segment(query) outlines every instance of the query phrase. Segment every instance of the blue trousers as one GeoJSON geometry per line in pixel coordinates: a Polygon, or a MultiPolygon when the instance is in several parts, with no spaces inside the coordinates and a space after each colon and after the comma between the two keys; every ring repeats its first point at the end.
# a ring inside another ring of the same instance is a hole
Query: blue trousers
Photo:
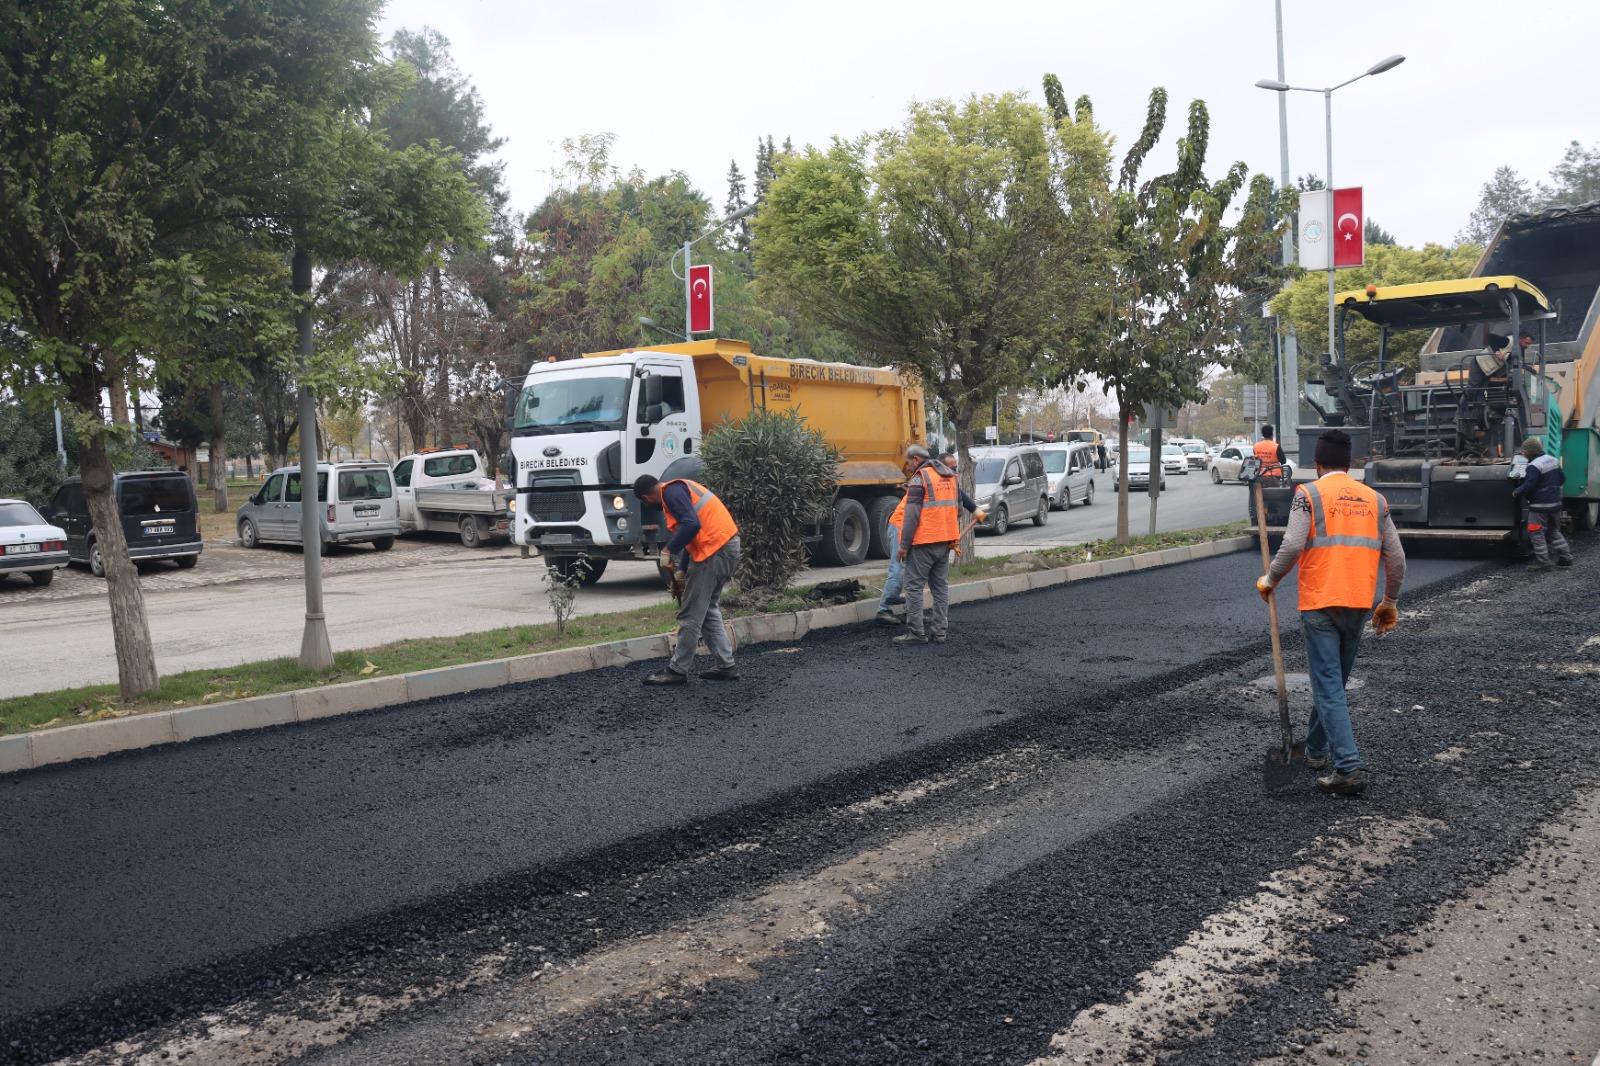
{"type": "Polygon", "coordinates": [[[1331,607],[1301,612],[1305,637],[1313,704],[1306,739],[1307,754],[1315,757],[1331,753],[1335,769],[1347,771],[1363,766],[1354,737],[1345,688],[1355,661],[1365,623],[1370,611],[1364,608],[1331,607]]]}
{"type": "Polygon", "coordinates": [[[880,613],[890,610],[890,600],[900,596],[903,590],[904,580],[904,564],[898,559],[899,529],[895,526],[890,524],[887,528],[887,540],[889,555],[889,565],[878,607],[880,613]]]}

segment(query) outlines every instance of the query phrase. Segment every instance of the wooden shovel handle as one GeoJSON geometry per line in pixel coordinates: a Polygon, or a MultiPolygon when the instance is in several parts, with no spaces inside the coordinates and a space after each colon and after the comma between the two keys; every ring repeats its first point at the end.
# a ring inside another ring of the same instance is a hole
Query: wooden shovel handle
{"type": "MultiPolygon", "coordinates": [[[[1285,670],[1282,652],[1278,613],[1275,592],[1267,597],[1272,652],[1280,714],[1284,724],[1286,737],[1288,728],[1287,722],[1288,708],[1285,670]]],[[[1260,550],[1264,575],[1270,572],[1271,561],[1265,519],[1264,497],[1260,480],[1256,479],[1253,484],[1256,524],[1258,529],[1260,550]]]]}

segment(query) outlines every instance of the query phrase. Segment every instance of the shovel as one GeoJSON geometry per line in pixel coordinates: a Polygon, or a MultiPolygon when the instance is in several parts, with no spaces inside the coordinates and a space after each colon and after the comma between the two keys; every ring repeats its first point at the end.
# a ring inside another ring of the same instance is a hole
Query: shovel
{"type": "MultiPolygon", "coordinates": [[[[1279,713],[1280,737],[1279,743],[1269,748],[1264,761],[1264,784],[1269,791],[1276,791],[1294,784],[1295,774],[1292,764],[1296,754],[1289,711],[1285,670],[1282,651],[1275,592],[1267,597],[1271,644],[1279,713]]],[[[1263,573],[1268,573],[1271,562],[1261,481],[1257,478],[1253,485],[1256,518],[1263,569],[1263,573]]],[[[1303,755],[1303,744],[1299,751],[1303,755]]]]}

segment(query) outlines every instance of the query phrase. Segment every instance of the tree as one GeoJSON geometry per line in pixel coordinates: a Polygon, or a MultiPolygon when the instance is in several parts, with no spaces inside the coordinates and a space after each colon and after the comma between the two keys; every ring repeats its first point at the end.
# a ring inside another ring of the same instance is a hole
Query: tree
{"type": "Polygon", "coordinates": [[[1369,246],[1381,244],[1386,245],[1396,245],[1397,241],[1393,235],[1373,219],[1369,217],[1364,221],[1364,243],[1369,246]]]}
{"type": "MultiPolygon", "coordinates": [[[[725,213],[730,216],[747,207],[745,179],[736,161],[731,161],[727,179],[728,183],[728,195],[725,204],[725,213]]],[[[736,250],[747,255],[750,250],[750,225],[748,217],[735,222],[733,246],[736,250]]]]}
{"type": "MultiPolygon", "coordinates": [[[[1465,243],[1450,247],[1432,244],[1416,249],[1395,245],[1380,244],[1368,246],[1365,266],[1336,271],[1335,288],[1341,292],[1362,289],[1369,284],[1390,286],[1468,277],[1481,253],[1481,246],[1465,243]]],[[[1328,352],[1327,320],[1328,304],[1326,275],[1322,272],[1305,273],[1285,287],[1271,302],[1273,313],[1291,320],[1301,341],[1301,352],[1328,352]]],[[[1377,359],[1379,328],[1355,315],[1346,331],[1347,360],[1352,364],[1377,359]]],[[[1418,365],[1416,356],[1430,331],[1393,334],[1388,358],[1416,369],[1418,365]]],[[[1303,363],[1302,370],[1312,378],[1321,373],[1313,364],[1303,363]]]]}
{"type": "Polygon", "coordinates": [[[1002,390],[1030,383],[1062,348],[1094,267],[1094,243],[1082,239],[1071,188],[1082,172],[1103,164],[1106,140],[1098,133],[1062,142],[1042,110],[1013,93],[913,104],[902,128],[794,156],[781,165],[753,229],[758,278],[871,354],[918,376],[955,424],[963,483],[971,489],[973,464],[967,460],[976,426],[1002,390]]]}
{"type": "Polygon", "coordinates": [[[42,509],[49,502],[64,476],[76,471],[77,442],[68,427],[64,426],[64,442],[68,455],[68,465],[64,470],[57,452],[53,416],[49,413],[33,414],[15,400],[0,399],[0,495],[22,498],[42,509]]]}
{"type": "Polygon", "coordinates": [[[1502,221],[1510,214],[1528,210],[1535,205],[1534,196],[1527,184],[1510,165],[1497,168],[1492,177],[1482,188],[1478,205],[1472,212],[1466,226],[1457,236],[1457,244],[1468,243],[1483,246],[1491,239],[1502,221]]]}
{"type": "MultiPolygon", "coordinates": [[[[1203,101],[1190,103],[1187,136],[1178,139],[1176,169],[1141,180],[1140,173],[1166,124],[1167,93],[1159,87],[1151,92],[1145,125],[1123,160],[1115,187],[1109,185],[1109,167],[1096,172],[1100,187],[1084,201],[1101,215],[1096,231],[1109,248],[1105,268],[1095,273],[1095,315],[1078,346],[1076,362],[1066,366],[1099,375],[1119,404],[1118,541],[1128,539],[1127,449],[1129,420],[1157,405],[1173,412],[1205,398],[1203,383],[1208,365],[1238,362],[1243,352],[1238,324],[1246,314],[1258,314],[1262,299],[1281,269],[1274,264],[1286,220],[1273,218],[1273,182],[1237,162],[1215,183],[1203,174],[1209,135],[1209,113],[1203,101]],[[1233,200],[1247,188],[1247,198],[1233,216],[1233,200]]],[[[1093,128],[1092,105],[1082,96],[1070,114],[1059,82],[1052,74],[1045,79],[1045,93],[1059,128],[1093,128]]],[[[1277,207],[1286,217],[1296,206],[1294,190],[1280,192],[1277,207]]],[[[1151,520],[1154,533],[1156,485],[1153,478],[1151,520]]],[[[1159,449],[1159,427],[1152,433],[1152,451],[1159,449]]]]}
{"type": "MultiPolygon", "coordinates": [[[[158,681],[141,592],[112,499],[112,451],[127,429],[103,422],[101,391],[126,386],[147,390],[168,363],[159,341],[214,312],[206,252],[231,232],[263,246],[308,248],[308,240],[336,255],[379,246],[401,259],[419,234],[431,235],[462,221],[436,149],[389,153],[380,136],[364,135],[359,119],[404,85],[404,73],[373,60],[377,0],[239,0],[226,6],[184,5],[153,10],[137,0],[66,0],[0,10],[0,320],[27,338],[26,355],[0,361],[0,377],[39,409],[59,402],[79,433],[86,500],[106,564],[120,685],[125,698],[153,689],[158,681]]],[[[341,368],[325,365],[304,375],[306,388],[339,380],[341,368]]],[[[309,296],[309,263],[299,295],[309,296]]]]}
{"type": "Polygon", "coordinates": [[[1570,143],[1561,160],[1551,169],[1551,184],[1538,183],[1535,199],[1540,207],[1583,204],[1600,198],[1600,143],[1587,148],[1575,140],[1570,143]]]}

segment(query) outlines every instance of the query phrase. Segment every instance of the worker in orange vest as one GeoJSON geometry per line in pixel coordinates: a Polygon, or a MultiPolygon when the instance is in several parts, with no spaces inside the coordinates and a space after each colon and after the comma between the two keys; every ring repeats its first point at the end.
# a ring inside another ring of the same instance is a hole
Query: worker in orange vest
{"type": "Polygon", "coordinates": [[[645,677],[646,685],[672,685],[685,683],[702,635],[716,662],[711,669],[699,672],[699,678],[711,680],[736,680],[741,676],[720,610],[720,595],[735,571],[740,554],[738,528],[726,506],[707,487],[686,478],[661,483],[646,474],[635,480],[632,491],[642,504],[662,507],[671,537],[661,553],[662,566],[671,571],[684,571],[683,588],[677,620],[679,625],[676,646],[667,666],[645,677]]]}
{"type": "Polygon", "coordinates": [[[929,643],[930,636],[924,628],[923,595],[925,586],[932,591],[931,640],[943,644],[948,632],[948,570],[950,550],[960,541],[960,513],[963,508],[975,514],[981,523],[985,514],[958,485],[952,468],[931,458],[926,448],[913,444],[906,450],[906,465],[913,471],[908,480],[897,557],[906,564],[905,595],[907,607],[907,632],[894,638],[894,644],[905,645],[929,643]]]}
{"type": "MultiPolygon", "coordinates": [[[[891,626],[900,624],[901,618],[894,613],[893,607],[906,603],[904,595],[904,565],[899,555],[900,532],[906,505],[903,495],[887,521],[886,538],[889,560],[889,568],[885,578],[876,616],[877,624],[891,626]]],[[[909,478],[921,462],[908,455],[903,462],[902,471],[909,478]]]]}
{"type": "Polygon", "coordinates": [[[1284,475],[1286,458],[1281,445],[1274,438],[1274,428],[1270,425],[1263,425],[1261,429],[1262,439],[1254,445],[1254,455],[1261,461],[1257,478],[1281,479],[1284,475]]]}
{"type": "Polygon", "coordinates": [[[1356,746],[1345,689],[1369,612],[1378,635],[1392,631],[1398,623],[1397,599],[1406,573],[1406,559],[1386,502],[1376,491],[1350,477],[1351,439],[1343,430],[1329,429],[1320,436],[1315,451],[1317,480],[1296,487],[1283,543],[1256,588],[1265,601],[1288,572],[1299,566],[1299,607],[1304,630],[1313,703],[1306,739],[1307,762],[1313,770],[1333,769],[1315,783],[1324,792],[1359,796],[1367,787],[1368,775],[1356,746]],[[1380,605],[1373,609],[1380,562],[1385,574],[1385,593],[1380,605]]]}

